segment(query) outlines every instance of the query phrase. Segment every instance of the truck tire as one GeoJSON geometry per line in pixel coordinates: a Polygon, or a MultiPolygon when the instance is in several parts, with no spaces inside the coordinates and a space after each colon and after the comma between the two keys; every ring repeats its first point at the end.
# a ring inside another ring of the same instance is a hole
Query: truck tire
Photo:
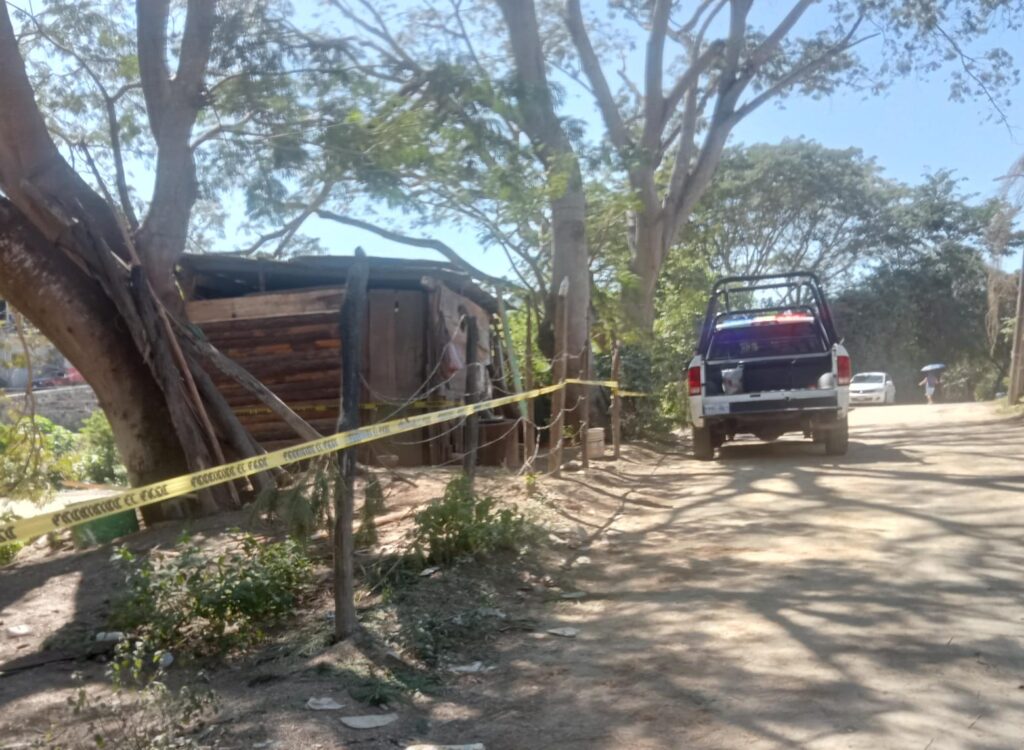
{"type": "Polygon", "coordinates": [[[825,434],[825,454],[831,456],[839,456],[847,454],[849,438],[847,417],[837,421],[836,426],[829,430],[825,434]]]}
{"type": "Polygon", "coordinates": [[[715,451],[711,429],[707,427],[692,427],[693,454],[697,460],[706,461],[713,460],[715,451]]]}

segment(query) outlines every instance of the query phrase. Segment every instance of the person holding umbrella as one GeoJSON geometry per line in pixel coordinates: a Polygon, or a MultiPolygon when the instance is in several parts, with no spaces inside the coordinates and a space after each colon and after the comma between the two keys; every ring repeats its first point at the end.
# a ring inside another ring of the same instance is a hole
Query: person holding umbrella
{"type": "Polygon", "coordinates": [[[922,368],[921,372],[924,373],[924,378],[918,385],[925,387],[925,393],[927,401],[929,405],[934,404],[938,398],[939,391],[941,387],[941,373],[945,368],[945,364],[931,364],[922,368]]]}

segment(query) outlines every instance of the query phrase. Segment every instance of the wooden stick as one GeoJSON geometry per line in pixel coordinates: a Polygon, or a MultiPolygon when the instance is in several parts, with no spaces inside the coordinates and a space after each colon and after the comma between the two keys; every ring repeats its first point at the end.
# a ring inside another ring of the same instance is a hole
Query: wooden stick
{"type": "MultiPolygon", "coordinates": [[[[588,451],[589,447],[589,437],[588,433],[590,421],[589,416],[590,409],[589,386],[581,386],[580,391],[582,399],[578,404],[582,409],[580,425],[579,443],[582,452],[581,463],[584,470],[588,470],[590,466],[588,451]]],[[[590,365],[591,360],[589,339],[584,353],[585,361],[582,368],[583,378],[589,380],[591,376],[590,365]]]]}
{"type": "MultiPolygon", "coordinates": [[[[479,342],[479,335],[477,321],[474,315],[470,314],[466,316],[467,335],[466,364],[466,382],[465,403],[468,405],[477,403],[480,399],[480,394],[483,389],[480,375],[481,367],[477,361],[479,342]]],[[[476,413],[466,418],[465,433],[465,450],[463,460],[463,469],[471,484],[475,478],[479,440],[479,417],[476,413]]]]}
{"type": "MultiPolygon", "coordinates": [[[[612,424],[613,456],[616,461],[620,458],[621,446],[621,401],[620,388],[613,388],[612,415],[612,424]]],[[[612,362],[612,381],[619,382],[621,366],[621,351],[619,343],[617,339],[614,343],[612,362]]]]}
{"type": "Polygon", "coordinates": [[[315,440],[323,436],[298,415],[282,400],[249,372],[221,352],[210,342],[198,336],[192,328],[181,321],[174,319],[175,324],[192,350],[221,372],[234,380],[246,390],[252,394],[290,427],[304,440],[315,440]]]}
{"type": "MultiPolygon", "coordinates": [[[[342,352],[341,413],[336,427],[339,432],[358,428],[360,421],[359,407],[361,390],[361,374],[364,320],[366,312],[369,266],[365,253],[357,247],[354,262],[348,272],[345,298],[341,308],[340,323],[342,352]]],[[[339,469],[335,487],[334,566],[335,638],[342,641],[354,634],[358,627],[354,598],[353,543],[354,479],[356,467],[356,449],[348,448],[340,453],[338,461],[339,469]]]]}
{"type": "MultiPolygon", "coordinates": [[[[526,406],[527,410],[526,416],[527,420],[524,426],[524,465],[532,470],[532,468],[536,447],[535,416],[534,399],[529,399],[526,406]]],[[[525,368],[525,388],[528,392],[534,388],[533,355],[532,305],[527,304],[525,368]]]]}
{"type": "Polygon", "coordinates": [[[548,470],[553,476],[558,476],[562,465],[563,445],[563,430],[565,413],[566,391],[564,384],[566,376],[568,353],[567,347],[568,321],[567,300],[569,285],[568,277],[564,277],[560,286],[556,303],[555,329],[556,333],[556,346],[561,343],[561,351],[557,350],[553,367],[553,378],[556,383],[562,383],[563,387],[554,393],[552,399],[552,416],[550,424],[549,439],[548,470]]]}

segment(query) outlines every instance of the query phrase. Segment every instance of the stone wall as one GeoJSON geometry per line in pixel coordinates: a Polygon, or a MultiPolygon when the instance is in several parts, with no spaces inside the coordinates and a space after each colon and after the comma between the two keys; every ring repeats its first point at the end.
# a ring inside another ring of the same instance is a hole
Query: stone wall
{"type": "MultiPolygon", "coordinates": [[[[61,426],[74,431],[78,430],[84,420],[100,407],[92,389],[86,384],[33,391],[36,413],[49,419],[61,426]]],[[[14,410],[21,410],[24,402],[24,393],[6,393],[7,404],[14,410]]]]}

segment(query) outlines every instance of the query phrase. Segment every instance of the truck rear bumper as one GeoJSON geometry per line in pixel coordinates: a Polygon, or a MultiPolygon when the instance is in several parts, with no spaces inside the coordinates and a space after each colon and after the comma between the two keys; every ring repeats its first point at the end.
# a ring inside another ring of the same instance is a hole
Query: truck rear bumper
{"type": "Polygon", "coordinates": [[[744,424],[762,425],[770,421],[791,426],[787,429],[795,429],[799,426],[827,424],[845,416],[848,408],[848,399],[838,391],[816,392],[780,392],[741,396],[703,397],[700,411],[694,410],[692,422],[698,427],[726,425],[734,432],[742,432],[744,424]]]}

